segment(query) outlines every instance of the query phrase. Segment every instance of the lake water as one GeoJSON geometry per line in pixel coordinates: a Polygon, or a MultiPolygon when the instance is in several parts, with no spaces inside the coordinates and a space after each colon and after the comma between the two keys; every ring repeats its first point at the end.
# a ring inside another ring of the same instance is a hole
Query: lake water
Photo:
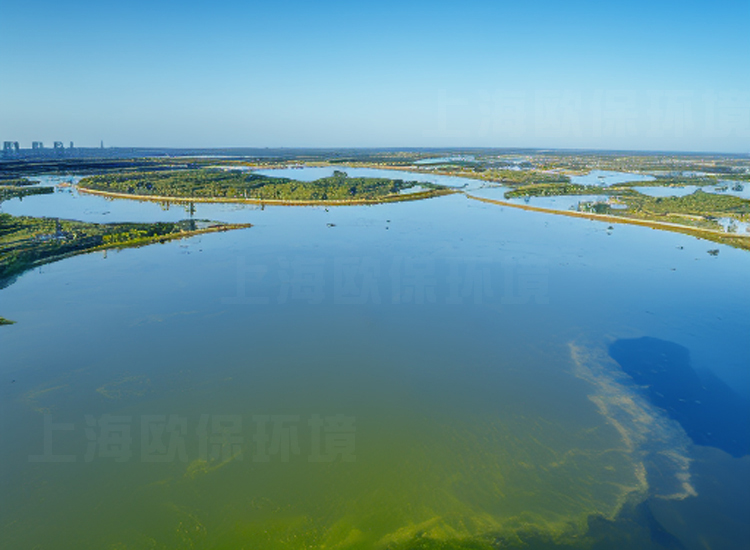
{"type": "MultiPolygon", "coordinates": [[[[601,548],[738,548],[747,546],[749,460],[737,414],[750,397],[750,372],[747,349],[750,253],[679,234],[537,213],[472,201],[459,194],[415,202],[324,208],[196,204],[192,214],[183,206],[104,199],[61,188],[56,193],[3,202],[2,212],[103,222],[171,220],[193,217],[255,224],[252,228],[128,250],[83,255],[35,269],[0,291],[0,314],[17,322],[0,328],[1,453],[1,548],[517,548],[590,547],[598,540],[601,548]],[[682,376],[702,380],[736,408],[716,408],[709,418],[738,428],[716,442],[691,416],[668,404],[700,400],[679,385],[682,376]],[[678,357],[661,370],[638,371],[638,358],[655,350],[656,357],[678,357]],[[657,371],[673,381],[658,399],[644,389],[657,371]]],[[[290,170],[292,177],[317,179],[324,169],[290,170]]],[[[349,175],[401,174],[344,168],[349,175]]],[[[405,180],[434,181],[434,176],[407,173],[405,180]]]]}
{"type": "Polygon", "coordinates": [[[632,189],[647,196],[658,197],[680,197],[689,195],[700,189],[704,189],[699,186],[668,187],[658,186],[636,186],[632,189]]]}
{"type": "Polygon", "coordinates": [[[473,155],[463,155],[459,156],[444,157],[434,158],[429,158],[418,160],[413,164],[419,165],[442,164],[454,162],[472,162],[476,159],[473,155]]]}
{"type": "Polygon", "coordinates": [[[487,186],[485,187],[471,190],[470,193],[473,196],[495,200],[504,201],[515,204],[526,204],[530,206],[566,211],[571,210],[577,210],[579,204],[583,202],[595,202],[606,201],[608,197],[605,195],[570,195],[550,196],[546,197],[542,196],[518,197],[506,198],[504,194],[512,189],[504,186],[487,186]]]}
{"type": "Polygon", "coordinates": [[[652,181],[656,179],[652,176],[648,175],[604,170],[593,170],[587,174],[570,177],[572,183],[582,185],[594,185],[611,186],[619,183],[643,181],[652,181]]]}
{"type": "Polygon", "coordinates": [[[703,192],[730,195],[746,199],[750,199],[750,184],[727,181],[716,185],[671,187],[641,186],[633,187],[634,190],[647,195],[657,197],[685,196],[693,193],[700,188],[703,192]]]}

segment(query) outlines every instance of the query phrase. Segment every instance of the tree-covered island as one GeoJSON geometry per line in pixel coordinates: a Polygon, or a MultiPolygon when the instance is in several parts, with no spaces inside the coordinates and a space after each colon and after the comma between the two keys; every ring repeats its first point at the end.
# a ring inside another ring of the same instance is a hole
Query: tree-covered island
{"type": "Polygon", "coordinates": [[[86,177],[78,183],[79,191],[102,194],[118,197],[157,200],[174,200],[204,202],[245,202],[289,204],[362,204],[421,199],[455,192],[450,188],[436,184],[395,179],[360,177],[350,177],[344,172],[337,170],[330,176],[311,181],[300,181],[287,178],[273,177],[245,171],[202,168],[164,172],[129,172],[86,177]]]}

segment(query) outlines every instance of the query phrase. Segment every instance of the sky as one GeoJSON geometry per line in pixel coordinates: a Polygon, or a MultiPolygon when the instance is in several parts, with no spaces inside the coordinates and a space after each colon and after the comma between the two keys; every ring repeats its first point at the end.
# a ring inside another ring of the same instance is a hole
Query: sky
{"type": "Polygon", "coordinates": [[[0,140],[19,141],[22,148],[31,147],[31,140],[91,146],[154,147],[512,147],[695,151],[750,153],[750,0],[691,1],[660,0],[616,2],[575,0],[425,2],[237,1],[158,0],[100,1],[0,0],[0,140]]]}

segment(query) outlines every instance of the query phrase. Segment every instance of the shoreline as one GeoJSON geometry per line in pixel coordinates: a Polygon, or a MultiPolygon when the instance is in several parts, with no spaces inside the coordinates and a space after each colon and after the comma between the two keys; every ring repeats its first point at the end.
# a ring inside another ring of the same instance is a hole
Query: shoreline
{"type": "Polygon", "coordinates": [[[421,192],[409,193],[402,195],[389,195],[379,199],[300,200],[242,198],[190,197],[181,197],[154,195],[138,195],[97,190],[78,186],[76,188],[79,192],[113,198],[118,198],[142,201],[160,202],[195,203],[223,203],[246,204],[277,206],[335,206],[358,205],[368,205],[419,200],[452,194],[461,192],[453,189],[438,189],[421,192]]]}
{"type": "Polygon", "coordinates": [[[128,248],[157,243],[161,244],[172,240],[176,240],[193,237],[198,235],[222,232],[238,229],[244,229],[253,227],[252,223],[217,223],[219,224],[199,229],[175,232],[162,235],[133,240],[120,243],[103,244],[85,251],[89,252],[107,250],[115,248],[128,248]]]}
{"type": "Polygon", "coordinates": [[[170,241],[179,240],[205,234],[224,232],[232,230],[250,228],[254,224],[246,223],[234,223],[230,224],[219,224],[199,229],[174,232],[162,235],[149,236],[122,242],[103,243],[97,246],[72,250],[58,254],[42,257],[29,262],[21,269],[0,277],[0,289],[7,287],[14,282],[17,277],[30,270],[44,265],[80,255],[96,252],[101,252],[118,249],[137,248],[154,244],[163,244],[170,241]]]}
{"type": "Polygon", "coordinates": [[[224,232],[237,229],[244,229],[252,227],[252,223],[244,224],[221,224],[200,229],[185,231],[174,232],[168,234],[142,238],[123,242],[115,242],[68,252],[62,254],[41,259],[34,262],[29,266],[32,268],[82,254],[105,251],[116,249],[125,249],[151,245],[152,244],[163,244],[169,241],[184,239],[200,235],[220,232],[224,232]]]}
{"type": "Polygon", "coordinates": [[[750,250],[750,234],[744,235],[727,233],[722,231],[698,228],[671,222],[665,222],[654,220],[622,217],[613,215],[553,209],[486,198],[475,196],[468,193],[464,193],[466,197],[472,200],[529,211],[566,216],[613,223],[619,223],[642,226],[657,230],[662,230],[681,233],[735,247],[750,250]]]}

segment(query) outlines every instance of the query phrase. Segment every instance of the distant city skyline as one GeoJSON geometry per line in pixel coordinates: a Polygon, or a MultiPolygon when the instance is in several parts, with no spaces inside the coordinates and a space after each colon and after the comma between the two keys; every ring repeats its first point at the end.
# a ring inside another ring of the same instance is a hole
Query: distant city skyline
{"type": "Polygon", "coordinates": [[[508,147],[750,153],[750,73],[748,69],[750,1],[721,0],[716,3],[637,0],[619,4],[584,1],[517,3],[471,1],[461,4],[434,2],[356,4],[339,2],[267,4],[226,1],[206,5],[195,1],[100,3],[90,1],[25,3],[0,0],[0,46],[6,54],[0,58],[0,141],[19,142],[24,149],[37,140],[49,147],[56,141],[94,148],[103,140],[108,147],[207,148],[248,147],[508,147]]]}

